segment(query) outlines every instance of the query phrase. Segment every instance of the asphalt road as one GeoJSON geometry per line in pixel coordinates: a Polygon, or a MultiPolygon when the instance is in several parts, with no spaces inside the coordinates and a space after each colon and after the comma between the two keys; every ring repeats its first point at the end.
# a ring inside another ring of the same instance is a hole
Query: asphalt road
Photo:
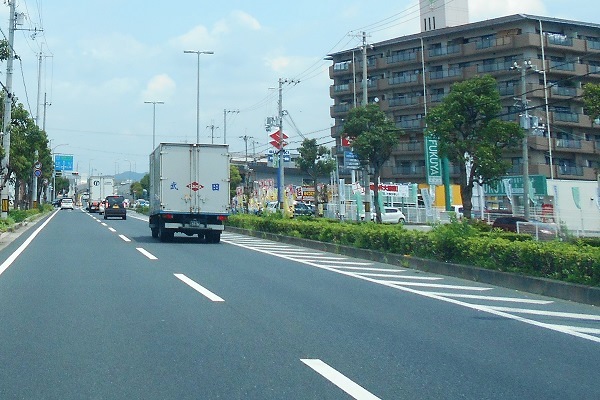
{"type": "Polygon", "coordinates": [[[57,212],[29,228],[0,251],[0,399],[489,399],[600,399],[600,312],[597,308],[336,255],[225,232],[221,244],[209,244],[179,235],[169,244],[151,238],[147,222],[133,218],[105,221],[79,210],[57,212]]]}

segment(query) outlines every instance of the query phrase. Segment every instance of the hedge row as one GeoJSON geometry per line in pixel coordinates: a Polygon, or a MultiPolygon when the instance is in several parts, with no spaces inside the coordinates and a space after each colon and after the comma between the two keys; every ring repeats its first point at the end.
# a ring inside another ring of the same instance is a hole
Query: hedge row
{"type": "Polygon", "coordinates": [[[230,216],[227,225],[247,229],[367,249],[480,267],[495,270],[518,273],[593,286],[600,286],[600,248],[588,244],[584,241],[566,242],[555,241],[549,242],[536,242],[528,235],[497,232],[483,232],[466,222],[457,222],[436,226],[429,232],[408,230],[396,225],[379,225],[371,223],[342,223],[333,220],[297,219],[284,219],[271,216],[265,217],[239,214],[230,216]]]}

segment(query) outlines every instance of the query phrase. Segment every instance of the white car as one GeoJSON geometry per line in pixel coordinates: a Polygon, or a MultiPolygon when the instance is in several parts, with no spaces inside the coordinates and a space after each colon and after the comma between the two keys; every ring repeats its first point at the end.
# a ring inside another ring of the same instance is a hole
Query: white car
{"type": "MultiPolygon", "coordinates": [[[[406,222],[406,217],[399,208],[391,207],[385,207],[381,211],[381,215],[382,223],[398,224],[402,224],[406,222]]],[[[374,211],[371,216],[374,222],[376,216],[374,211]]]]}
{"type": "Polygon", "coordinates": [[[74,208],[74,204],[73,199],[69,198],[63,198],[60,203],[60,207],[62,211],[64,209],[69,209],[73,210],[74,208]]]}

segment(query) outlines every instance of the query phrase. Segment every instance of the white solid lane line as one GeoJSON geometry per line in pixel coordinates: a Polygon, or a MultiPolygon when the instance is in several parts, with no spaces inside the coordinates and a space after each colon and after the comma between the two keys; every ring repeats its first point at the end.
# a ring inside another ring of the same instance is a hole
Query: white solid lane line
{"type": "Polygon", "coordinates": [[[200,285],[183,274],[174,274],[175,278],[176,277],[198,292],[206,297],[210,300],[214,302],[224,302],[224,299],[213,293],[209,290],[200,285]]]}
{"type": "Polygon", "coordinates": [[[600,315],[582,314],[577,313],[559,312],[548,311],[540,310],[526,309],[503,307],[492,306],[488,308],[496,311],[507,312],[522,314],[529,314],[545,316],[550,316],[564,318],[568,318],[585,320],[600,321],[600,315]]]}
{"type": "Polygon", "coordinates": [[[146,250],[142,248],[136,248],[137,250],[148,258],[152,260],[157,260],[158,258],[146,250]]]}
{"type": "Polygon", "coordinates": [[[50,221],[57,213],[59,211],[57,210],[38,228],[32,233],[32,235],[27,238],[24,243],[20,245],[18,249],[9,256],[7,260],[3,262],[0,266],[0,274],[2,274],[16,259],[29,245],[33,240],[39,233],[50,221]]]}
{"type": "Polygon", "coordinates": [[[121,234],[120,233],[119,237],[126,242],[131,242],[131,240],[125,236],[121,234]]]}
{"type": "Polygon", "coordinates": [[[555,301],[545,300],[539,300],[520,298],[492,296],[488,296],[465,294],[450,293],[438,292],[428,292],[428,293],[441,296],[447,297],[460,298],[481,300],[496,301],[512,302],[532,304],[539,304],[544,305],[553,303],[555,301]]]}
{"type": "Polygon", "coordinates": [[[322,361],[318,359],[301,359],[302,362],[321,375],[355,399],[364,400],[374,400],[381,399],[371,393],[322,361]]]}

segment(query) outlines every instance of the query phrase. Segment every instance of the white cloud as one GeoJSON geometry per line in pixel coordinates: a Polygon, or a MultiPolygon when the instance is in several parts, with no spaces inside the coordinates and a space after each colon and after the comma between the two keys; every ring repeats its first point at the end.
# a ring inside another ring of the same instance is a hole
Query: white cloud
{"type": "Polygon", "coordinates": [[[487,1],[477,0],[469,2],[469,18],[472,22],[504,16],[522,13],[540,15],[547,15],[547,10],[542,0],[530,0],[526,1],[520,0],[487,1]]]}
{"type": "Polygon", "coordinates": [[[148,55],[149,49],[131,36],[114,33],[109,35],[85,38],[81,40],[79,44],[82,49],[82,55],[98,61],[113,63],[119,63],[126,59],[130,59],[139,56],[148,55]]]}
{"type": "Polygon", "coordinates": [[[258,20],[249,14],[245,12],[238,10],[232,11],[232,15],[241,25],[253,30],[261,30],[261,25],[258,20]]]}
{"type": "Polygon", "coordinates": [[[206,26],[200,25],[196,26],[186,33],[177,37],[172,41],[173,45],[183,49],[212,49],[216,48],[220,38],[233,32],[235,28],[240,27],[244,29],[249,29],[253,31],[260,31],[262,27],[258,20],[249,14],[239,10],[235,10],[226,18],[216,21],[210,30],[206,26]]]}
{"type": "Polygon", "coordinates": [[[183,49],[210,49],[214,47],[215,41],[211,34],[205,26],[198,25],[186,33],[174,39],[175,45],[183,49]]]}
{"type": "Polygon", "coordinates": [[[276,72],[283,72],[287,66],[288,67],[292,62],[292,61],[290,57],[282,56],[278,56],[276,57],[269,57],[265,58],[265,65],[271,69],[276,72]]]}
{"type": "Polygon", "coordinates": [[[142,101],[165,101],[171,98],[175,91],[176,85],[175,81],[166,74],[160,74],[151,78],[147,84],[145,89],[142,93],[142,101]]]}

